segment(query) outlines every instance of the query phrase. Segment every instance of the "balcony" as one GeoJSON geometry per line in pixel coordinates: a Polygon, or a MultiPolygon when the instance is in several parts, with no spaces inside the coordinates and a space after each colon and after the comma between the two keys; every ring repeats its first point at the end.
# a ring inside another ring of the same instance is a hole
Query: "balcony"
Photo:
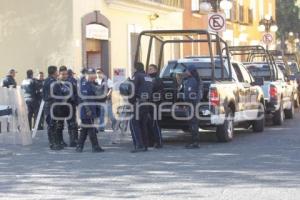
{"type": "Polygon", "coordinates": [[[121,9],[125,9],[128,11],[132,10],[140,12],[152,12],[152,13],[157,11],[164,12],[183,12],[183,4],[184,0],[106,0],[107,4],[112,7],[121,9]]]}

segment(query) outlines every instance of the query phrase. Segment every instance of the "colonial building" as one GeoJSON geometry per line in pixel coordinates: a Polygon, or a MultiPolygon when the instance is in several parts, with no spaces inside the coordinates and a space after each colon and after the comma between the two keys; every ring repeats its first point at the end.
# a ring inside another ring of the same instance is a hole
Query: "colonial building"
{"type": "MultiPolygon", "coordinates": [[[[274,20],[276,16],[276,0],[229,0],[232,4],[232,8],[229,10],[223,10],[220,12],[225,12],[227,20],[226,26],[226,31],[221,34],[224,40],[226,40],[229,45],[251,45],[262,44],[263,33],[258,31],[260,20],[265,17],[273,17],[274,20]]],[[[186,29],[194,28],[201,29],[208,29],[208,21],[207,12],[202,11],[200,6],[202,2],[214,2],[216,1],[204,0],[185,0],[184,9],[183,27],[186,29]]],[[[194,46],[194,48],[186,47],[184,51],[186,55],[191,54],[207,52],[205,45],[199,46],[194,46]]],[[[274,42],[271,46],[275,47],[275,34],[273,32],[274,42]]]]}
{"type": "Polygon", "coordinates": [[[47,65],[65,65],[70,66],[77,72],[84,66],[95,67],[102,66],[108,74],[112,74],[113,68],[124,68],[128,77],[132,71],[132,60],[135,50],[138,33],[143,30],[154,29],[182,29],[183,7],[183,0],[50,0],[28,0],[24,1],[16,0],[2,0],[0,8],[0,75],[4,76],[7,72],[9,68],[15,68],[19,72],[17,76],[18,81],[24,78],[26,69],[32,68],[36,71],[46,71],[47,65]]]}

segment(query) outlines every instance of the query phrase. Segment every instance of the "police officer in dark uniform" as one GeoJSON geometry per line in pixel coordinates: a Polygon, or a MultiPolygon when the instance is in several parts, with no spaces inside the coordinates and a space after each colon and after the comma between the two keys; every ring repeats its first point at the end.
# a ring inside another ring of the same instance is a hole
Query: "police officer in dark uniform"
{"type": "Polygon", "coordinates": [[[188,122],[190,131],[192,135],[192,139],[190,143],[186,145],[186,148],[190,149],[199,148],[199,134],[198,136],[199,130],[199,126],[195,111],[196,106],[200,99],[201,81],[197,71],[197,68],[193,65],[191,65],[187,67],[186,73],[186,77],[183,81],[184,97],[185,102],[191,103],[189,104],[194,107],[194,113],[189,113],[193,115],[193,116],[188,122]]]}
{"type": "MultiPolygon", "coordinates": [[[[99,106],[95,105],[83,105],[80,110],[80,117],[82,125],[81,124],[80,135],[77,146],[76,151],[78,152],[82,152],[83,150],[85,141],[88,135],[92,145],[92,152],[102,152],[104,151],[99,145],[96,132],[97,132],[97,130],[94,124],[96,118],[100,115],[97,111],[99,106]]],[[[97,96],[101,95],[103,91],[102,90],[96,82],[96,78],[97,78],[95,69],[90,68],[92,69],[87,69],[85,72],[85,78],[81,78],[79,88],[82,95],[83,95],[80,100],[80,103],[84,104],[85,103],[93,103],[97,102],[97,96]]]]}
{"type": "Polygon", "coordinates": [[[24,95],[24,98],[27,106],[28,118],[30,130],[32,130],[33,124],[32,124],[36,117],[35,114],[36,106],[38,102],[37,101],[37,83],[35,79],[33,77],[33,70],[29,69],[31,70],[27,70],[27,77],[26,79],[22,81],[21,87],[23,91],[24,95]]]}
{"type": "Polygon", "coordinates": [[[163,82],[161,78],[159,76],[158,68],[156,65],[152,64],[148,66],[148,75],[152,78],[153,82],[153,92],[151,100],[156,106],[156,108],[150,108],[150,117],[148,126],[149,128],[149,146],[152,146],[156,148],[162,148],[163,144],[161,130],[158,123],[158,115],[154,116],[154,112],[155,113],[153,109],[156,109],[156,113],[157,113],[159,104],[161,101],[164,93],[163,90],[163,82]]]}
{"type": "Polygon", "coordinates": [[[135,66],[136,71],[133,76],[132,80],[134,85],[134,98],[130,99],[130,103],[134,105],[134,112],[132,120],[130,120],[130,128],[133,140],[134,148],[133,153],[147,151],[149,143],[148,138],[148,130],[147,126],[149,119],[149,111],[150,113],[149,105],[145,105],[145,103],[149,102],[151,98],[153,86],[152,78],[147,75],[144,70],[144,65],[141,63],[136,63],[135,66]]]}
{"type": "Polygon", "coordinates": [[[45,101],[45,105],[44,110],[46,118],[46,122],[48,126],[47,129],[49,144],[51,150],[60,150],[64,148],[63,145],[61,145],[59,136],[58,131],[58,121],[51,114],[51,110],[54,103],[59,101],[53,96],[53,94],[57,95],[61,95],[60,89],[61,88],[57,87],[57,83],[58,71],[56,66],[49,66],[48,69],[48,79],[47,77],[43,86],[43,100],[45,101]]]}
{"type": "MultiPolygon", "coordinates": [[[[37,77],[36,80],[36,85],[37,89],[36,87],[37,95],[36,93],[37,101],[37,105],[35,111],[35,121],[38,114],[39,110],[42,100],[42,96],[44,80],[44,74],[43,72],[39,72],[37,77]]],[[[38,130],[43,130],[44,120],[44,111],[41,115],[40,121],[38,126],[38,130]]]]}
{"type": "Polygon", "coordinates": [[[77,146],[78,138],[78,127],[76,115],[77,111],[76,108],[78,104],[78,96],[77,85],[77,81],[74,77],[74,72],[71,70],[73,69],[68,69],[68,75],[67,82],[69,82],[72,86],[72,90],[73,94],[72,96],[68,101],[72,106],[72,115],[71,119],[67,120],[69,136],[70,136],[70,147],[75,147],[77,146]]]}
{"type": "MultiPolygon", "coordinates": [[[[71,95],[72,89],[73,86],[69,83],[69,85],[67,82],[68,78],[68,74],[67,67],[62,65],[59,69],[59,82],[54,86],[58,89],[59,93],[58,96],[60,96],[58,102],[65,103],[72,105],[70,102],[72,98],[72,93],[71,95]],[[71,96],[71,97],[67,97],[70,96],[71,96]]],[[[71,113],[73,118],[72,110],[67,106],[65,105],[58,105],[54,107],[54,112],[55,116],[60,118],[61,119],[57,121],[58,125],[57,130],[60,143],[62,146],[66,147],[68,146],[64,140],[63,136],[64,124],[66,118],[67,118],[71,113]]],[[[70,142],[72,137],[70,134],[70,142]]],[[[74,144],[71,145],[74,147],[74,144]]]]}
{"type": "Polygon", "coordinates": [[[4,79],[2,85],[4,87],[10,88],[11,87],[16,88],[17,84],[15,80],[16,73],[17,73],[15,69],[10,69],[7,76],[4,79]]]}

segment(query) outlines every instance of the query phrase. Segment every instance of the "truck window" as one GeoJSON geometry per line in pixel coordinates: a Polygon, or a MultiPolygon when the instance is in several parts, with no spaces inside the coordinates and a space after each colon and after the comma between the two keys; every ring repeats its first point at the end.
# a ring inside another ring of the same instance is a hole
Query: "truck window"
{"type": "Polygon", "coordinates": [[[278,79],[281,80],[285,80],[285,76],[281,70],[279,68],[278,71],[278,79]]]}
{"type": "MultiPolygon", "coordinates": [[[[197,70],[199,75],[202,80],[211,80],[212,68],[210,63],[208,62],[186,62],[184,63],[170,62],[165,68],[162,73],[161,76],[164,77],[173,77],[175,78],[181,74],[186,71],[187,66],[192,65],[196,66],[197,70]]],[[[217,79],[221,79],[222,77],[222,71],[220,66],[221,66],[220,62],[216,62],[215,73],[215,78],[217,79]]],[[[229,75],[226,69],[224,71],[224,78],[229,78],[229,75]]]]}
{"type": "Polygon", "coordinates": [[[265,81],[270,81],[271,79],[271,71],[269,65],[265,64],[251,64],[246,66],[252,76],[256,78],[256,77],[260,77],[264,78],[265,81]]]}
{"type": "Polygon", "coordinates": [[[239,83],[240,82],[244,82],[244,79],[242,73],[238,64],[236,63],[232,63],[234,69],[238,78],[239,83]]]}
{"type": "Polygon", "coordinates": [[[287,75],[288,74],[284,64],[279,64],[277,65],[279,69],[283,72],[283,74],[287,75]]]}
{"type": "Polygon", "coordinates": [[[249,83],[249,84],[252,83],[253,80],[252,79],[249,73],[244,66],[240,66],[240,69],[242,73],[244,78],[244,82],[249,83]]]}

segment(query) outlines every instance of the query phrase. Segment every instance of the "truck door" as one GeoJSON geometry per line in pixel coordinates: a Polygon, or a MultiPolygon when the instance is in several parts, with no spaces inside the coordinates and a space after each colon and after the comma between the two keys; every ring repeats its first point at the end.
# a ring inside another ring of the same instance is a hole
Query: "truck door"
{"type": "Polygon", "coordinates": [[[241,67],[236,63],[232,63],[233,67],[237,75],[239,83],[238,86],[239,87],[238,92],[238,96],[239,100],[238,103],[239,111],[245,111],[247,108],[247,103],[249,102],[250,92],[250,84],[247,84],[244,79],[243,72],[242,74],[241,67]]]}
{"type": "Polygon", "coordinates": [[[249,73],[243,65],[240,65],[240,69],[243,76],[244,81],[243,84],[245,88],[247,88],[246,108],[246,110],[250,110],[256,108],[256,106],[255,106],[257,102],[258,96],[258,92],[255,87],[252,87],[251,84],[253,80],[252,79],[249,73]]]}
{"type": "Polygon", "coordinates": [[[281,89],[282,93],[281,93],[283,97],[283,103],[282,101],[284,108],[288,108],[289,106],[289,104],[290,98],[292,94],[290,90],[289,86],[285,80],[285,77],[282,71],[276,66],[278,69],[278,78],[277,82],[281,83],[280,84],[281,89]]]}

